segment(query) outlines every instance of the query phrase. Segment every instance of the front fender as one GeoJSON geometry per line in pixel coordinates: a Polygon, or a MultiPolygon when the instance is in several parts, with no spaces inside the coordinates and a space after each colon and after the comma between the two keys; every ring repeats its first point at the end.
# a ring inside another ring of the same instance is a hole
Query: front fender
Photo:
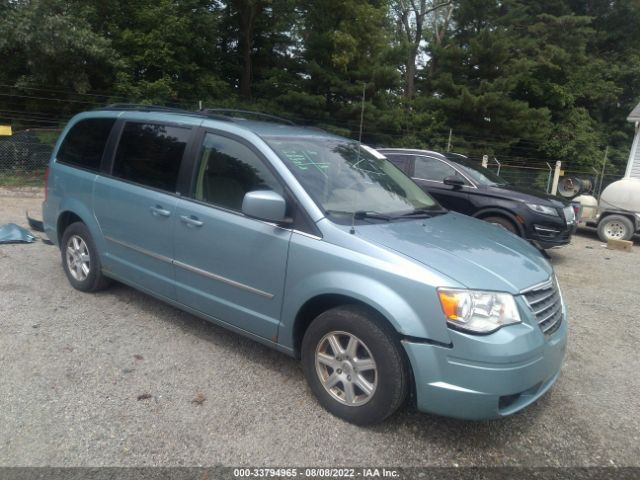
{"type": "Polygon", "coordinates": [[[306,303],[320,296],[330,294],[349,298],[369,306],[383,315],[400,335],[431,340],[446,344],[450,341],[445,319],[439,302],[435,285],[448,284],[434,278],[435,274],[422,269],[413,262],[381,250],[379,254],[389,258],[371,257],[324,242],[315,246],[314,241],[300,237],[292,240],[289,254],[286,284],[286,292],[278,335],[279,343],[286,348],[296,348],[295,323],[299,313],[306,303]]]}
{"type": "Polygon", "coordinates": [[[480,210],[472,215],[475,218],[481,219],[488,216],[495,215],[503,216],[511,220],[516,227],[518,228],[520,237],[525,233],[522,225],[518,221],[513,213],[506,209],[500,208],[490,207],[488,208],[484,208],[480,210]]]}

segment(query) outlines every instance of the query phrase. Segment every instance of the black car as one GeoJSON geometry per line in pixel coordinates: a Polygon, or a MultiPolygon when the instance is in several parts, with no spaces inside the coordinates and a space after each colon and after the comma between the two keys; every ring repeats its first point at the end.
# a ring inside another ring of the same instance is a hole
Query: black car
{"type": "Polygon", "coordinates": [[[510,231],[530,241],[540,248],[544,249],[568,244],[576,226],[575,213],[571,203],[543,192],[509,185],[505,180],[479,164],[462,155],[449,153],[445,154],[423,150],[382,148],[378,150],[409,176],[426,191],[438,200],[446,208],[493,223],[498,224],[510,231]]]}

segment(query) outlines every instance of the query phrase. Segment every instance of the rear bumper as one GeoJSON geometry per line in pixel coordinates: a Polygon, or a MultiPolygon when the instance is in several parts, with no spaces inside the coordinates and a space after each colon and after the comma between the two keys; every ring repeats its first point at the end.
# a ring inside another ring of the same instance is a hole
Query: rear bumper
{"type": "Polygon", "coordinates": [[[541,397],[554,383],[559,375],[566,348],[567,330],[566,313],[561,326],[554,334],[546,338],[536,325],[521,324],[507,327],[487,336],[474,336],[452,331],[452,348],[423,343],[402,341],[411,363],[415,379],[417,406],[420,411],[462,419],[479,420],[503,417],[521,410],[541,397]]]}

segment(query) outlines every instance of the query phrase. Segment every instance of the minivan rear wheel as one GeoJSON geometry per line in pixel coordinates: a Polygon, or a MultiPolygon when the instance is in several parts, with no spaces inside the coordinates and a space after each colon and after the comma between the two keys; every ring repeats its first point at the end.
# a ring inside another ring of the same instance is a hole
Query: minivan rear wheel
{"type": "Polygon", "coordinates": [[[402,348],[392,329],[379,314],[357,305],[348,305],[331,309],[318,316],[306,330],[302,343],[302,362],[304,372],[311,389],[322,406],[331,413],[351,423],[363,425],[379,423],[396,411],[406,398],[409,379],[408,370],[402,348]]]}
{"type": "Polygon", "coordinates": [[[61,241],[61,253],[63,266],[66,276],[73,287],[84,292],[94,292],[105,288],[109,285],[110,280],[102,274],[100,260],[92,238],[86,225],[81,222],[75,222],[67,227],[64,232],[61,241]]]}

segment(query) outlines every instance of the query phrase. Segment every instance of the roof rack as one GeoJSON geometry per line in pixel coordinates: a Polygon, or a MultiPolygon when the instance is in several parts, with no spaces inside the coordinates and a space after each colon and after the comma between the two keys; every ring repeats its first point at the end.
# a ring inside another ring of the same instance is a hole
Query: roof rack
{"type": "Polygon", "coordinates": [[[120,110],[150,112],[162,112],[203,117],[226,121],[233,121],[248,116],[255,116],[290,125],[295,126],[295,123],[287,119],[273,115],[255,111],[237,109],[215,108],[206,108],[199,111],[195,111],[179,108],[156,105],[129,103],[114,103],[97,109],[100,110],[120,110]]]}
{"type": "Polygon", "coordinates": [[[148,112],[160,112],[180,114],[214,119],[226,121],[231,121],[230,116],[207,114],[203,112],[159,105],[138,104],[132,103],[114,103],[98,109],[99,110],[122,110],[148,112]]]}
{"type": "Polygon", "coordinates": [[[211,114],[233,118],[234,116],[238,117],[247,116],[261,117],[267,119],[294,126],[296,125],[293,121],[280,117],[273,115],[255,111],[237,109],[217,108],[206,108],[201,110],[201,112],[208,115],[211,114]]]}
{"type": "Polygon", "coordinates": [[[98,108],[101,110],[122,110],[145,111],[162,111],[175,113],[192,114],[198,114],[198,112],[190,111],[189,110],[172,107],[157,105],[138,104],[132,103],[113,103],[115,104],[110,104],[104,107],[98,108]]]}

